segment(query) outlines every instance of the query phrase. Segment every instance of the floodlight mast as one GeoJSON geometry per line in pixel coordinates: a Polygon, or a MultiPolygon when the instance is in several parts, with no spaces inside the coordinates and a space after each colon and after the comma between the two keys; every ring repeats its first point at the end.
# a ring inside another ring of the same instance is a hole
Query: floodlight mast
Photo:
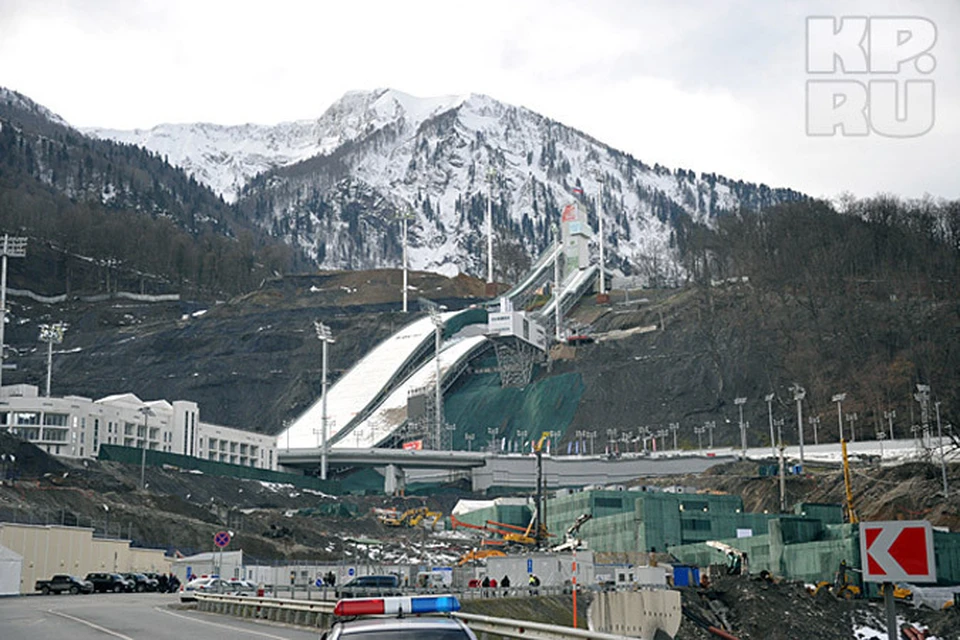
{"type": "Polygon", "coordinates": [[[487,284],[491,284],[494,282],[493,265],[493,227],[492,210],[493,188],[494,183],[497,173],[495,169],[491,168],[487,172],[488,188],[488,193],[486,219],[487,249],[487,284]]]}
{"type": "Polygon", "coordinates": [[[802,413],[802,402],[805,397],[806,393],[805,389],[797,383],[792,388],[794,395],[794,399],[797,404],[797,418],[799,442],[800,466],[804,467],[804,439],[802,413]]]}
{"type": "Polygon", "coordinates": [[[402,313],[408,313],[408,267],[409,263],[408,258],[408,220],[415,218],[414,211],[410,210],[398,216],[401,221],[402,253],[403,288],[402,293],[402,313]]]}
{"type": "Polygon", "coordinates": [[[0,396],[2,396],[2,381],[4,346],[4,335],[6,306],[7,259],[10,257],[23,258],[26,254],[27,237],[11,237],[7,234],[4,234],[0,248],[0,256],[2,256],[2,276],[0,276],[0,396]]]}
{"type": "Polygon", "coordinates": [[[562,241],[556,225],[554,225],[554,233],[556,241],[556,251],[554,263],[554,284],[553,288],[555,324],[555,337],[558,343],[562,340],[561,325],[561,318],[560,301],[561,285],[560,281],[561,277],[560,260],[562,252],[562,241]]]}
{"type": "Polygon", "coordinates": [[[441,315],[439,306],[434,302],[424,298],[420,298],[419,301],[421,308],[426,308],[435,327],[435,361],[436,365],[435,372],[436,379],[435,400],[436,411],[435,422],[435,446],[437,450],[442,450],[442,427],[443,421],[441,377],[440,355],[442,343],[442,331],[444,323],[441,315]]]}
{"type": "Polygon", "coordinates": [[[328,344],[335,342],[330,327],[316,320],[314,324],[318,339],[322,341],[322,377],[321,418],[321,479],[326,481],[328,473],[328,443],[327,432],[328,428],[327,397],[328,386],[327,382],[328,362],[328,344]]]}
{"type": "Polygon", "coordinates": [[[772,410],[772,403],[775,398],[775,393],[765,394],[765,400],[768,405],[768,415],[770,436],[770,440],[773,457],[777,458],[777,445],[774,434],[772,410]]]}
{"type": "Polygon", "coordinates": [[[41,324],[39,340],[48,344],[47,355],[47,370],[45,396],[50,398],[51,392],[52,362],[52,348],[53,344],[62,344],[64,337],[64,333],[67,328],[67,323],[60,322],[51,325],[41,324]]]}

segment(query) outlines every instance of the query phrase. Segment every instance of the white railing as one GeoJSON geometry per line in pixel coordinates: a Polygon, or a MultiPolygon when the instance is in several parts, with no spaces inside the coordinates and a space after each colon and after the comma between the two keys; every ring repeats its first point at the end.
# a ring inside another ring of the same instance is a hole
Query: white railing
{"type": "MultiPolygon", "coordinates": [[[[335,601],[311,601],[197,593],[195,597],[201,610],[244,618],[257,618],[316,628],[327,628],[332,624],[335,601]]],[[[636,640],[625,636],[549,624],[457,612],[450,616],[460,619],[476,632],[487,633],[506,638],[521,638],[531,640],[571,640],[575,639],[598,640],[636,640]]]]}

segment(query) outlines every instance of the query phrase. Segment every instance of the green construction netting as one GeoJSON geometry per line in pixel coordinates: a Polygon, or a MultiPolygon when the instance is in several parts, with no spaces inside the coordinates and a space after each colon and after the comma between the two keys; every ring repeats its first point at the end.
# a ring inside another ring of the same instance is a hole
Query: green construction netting
{"type": "MultiPolygon", "coordinates": [[[[564,433],[572,421],[585,387],[579,373],[570,373],[538,379],[523,388],[510,387],[502,389],[498,373],[481,373],[468,376],[449,393],[444,401],[444,415],[447,422],[456,425],[454,436],[454,449],[480,449],[486,447],[491,438],[488,429],[495,428],[498,449],[504,437],[512,448],[518,445],[517,431],[527,431],[526,440],[536,439],[545,431],[558,431],[564,433]],[[463,436],[469,432],[476,438],[469,445],[463,436]]],[[[496,366],[496,358],[488,358],[474,363],[475,369],[492,368],[496,366]]]]}

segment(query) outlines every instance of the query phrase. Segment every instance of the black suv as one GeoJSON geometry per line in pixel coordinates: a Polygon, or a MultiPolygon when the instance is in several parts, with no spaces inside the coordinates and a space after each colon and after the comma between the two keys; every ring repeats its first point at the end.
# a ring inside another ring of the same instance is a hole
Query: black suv
{"type": "Polygon", "coordinates": [[[158,580],[150,578],[140,573],[124,573],[123,576],[134,583],[134,589],[136,592],[155,591],[158,589],[158,580]]]}
{"type": "Polygon", "coordinates": [[[339,587],[336,592],[337,598],[346,598],[363,597],[376,595],[381,596],[397,596],[402,595],[399,588],[399,578],[395,575],[369,575],[357,577],[339,587]]]}
{"type": "Polygon", "coordinates": [[[85,579],[93,584],[94,591],[99,593],[108,592],[118,593],[130,590],[130,585],[120,574],[98,572],[88,574],[85,579]]]}

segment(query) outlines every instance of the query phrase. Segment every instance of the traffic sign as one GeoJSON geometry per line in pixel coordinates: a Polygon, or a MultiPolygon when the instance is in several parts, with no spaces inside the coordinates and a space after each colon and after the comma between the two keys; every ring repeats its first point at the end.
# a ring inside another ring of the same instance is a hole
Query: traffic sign
{"type": "Polygon", "coordinates": [[[228,545],[231,539],[229,532],[225,531],[220,531],[215,534],[214,539],[214,543],[217,547],[222,549],[228,545]]]}
{"type": "Polygon", "coordinates": [[[351,566],[348,570],[348,576],[353,577],[355,574],[355,569],[352,567],[351,566]]]}
{"type": "Polygon", "coordinates": [[[864,580],[872,582],[936,582],[936,565],[934,551],[932,527],[930,521],[881,521],[881,522],[860,522],[860,546],[864,580]]]}
{"type": "Polygon", "coordinates": [[[533,573],[533,559],[528,557],[527,562],[527,573],[529,574],[533,573]]]}

